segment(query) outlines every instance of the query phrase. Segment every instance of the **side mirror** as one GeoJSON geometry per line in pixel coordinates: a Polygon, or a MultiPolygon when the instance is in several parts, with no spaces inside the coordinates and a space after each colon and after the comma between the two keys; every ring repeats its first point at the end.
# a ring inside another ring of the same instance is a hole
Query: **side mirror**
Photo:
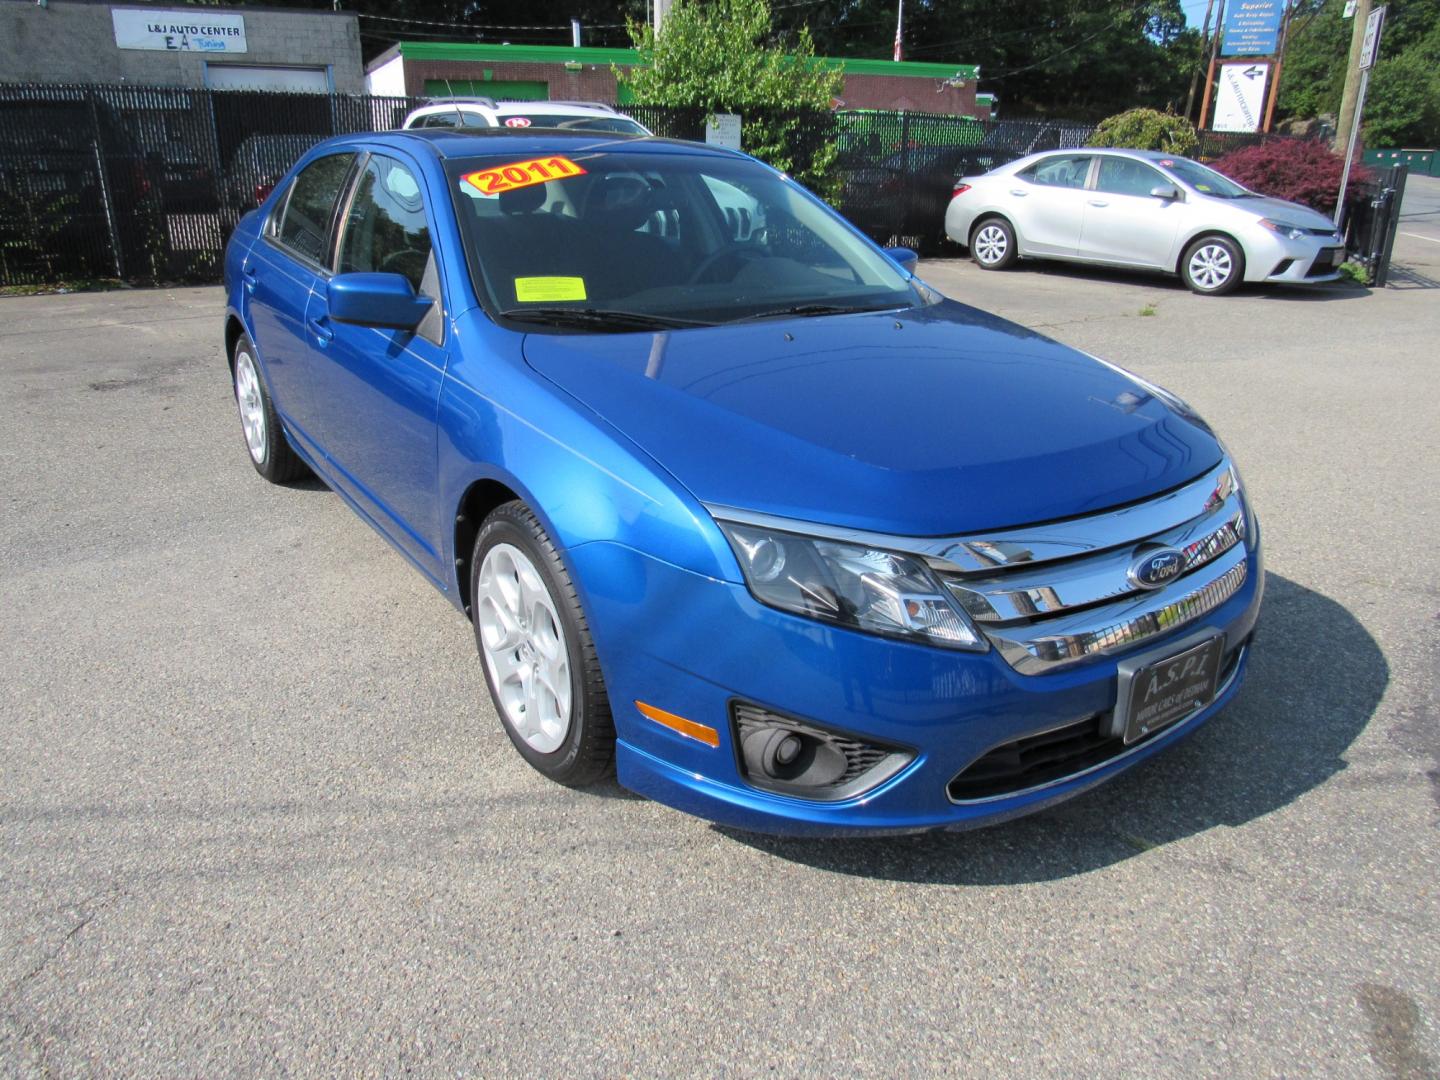
{"type": "Polygon", "coordinates": [[[1178,189],[1172,185],[1158,185],[1151,188],[1149,194],[1152,197],[1164,200],[1177,200],[1180,196],[1178,189]]]}
{"type": "Polygon", "coordinates": [[[430,311],[433,301],[417,296],[408,278],[396,273],[358,272],[337,275],[329,281],[327,297],[329,316],[337,322],[410,330],[414,330],[430,311]]]}
{"type": "Polygon", "coordinates": [[[883,249],[886,255],[902,269],[913,275],[917,268],[919,256],[915,250],[899,247],[888,247],[883,249]]]}

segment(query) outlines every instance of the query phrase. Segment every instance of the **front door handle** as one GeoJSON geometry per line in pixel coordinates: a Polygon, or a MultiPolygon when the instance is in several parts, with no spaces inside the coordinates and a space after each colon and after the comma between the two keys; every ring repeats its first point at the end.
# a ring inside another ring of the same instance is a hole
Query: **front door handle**
{"type": "Polygon", "coordinates": [[[322,348],[327,346],[333,340],[334,332],[324,319],[310,319],[309,324],[310,329],[315,338],[317,346],[322,348]]]}
{"type": "Polygon", "coordinates": [[[1108,206],[1108,202],[1103,200],[1097,200],[1093,199],[1088,201],[1088,205],[1101,208],[1108,206]]]}
{"type": "Polygon", "coordinates": [[[1022,189],[1011,189],[1009,193],[1013,196],[1018,197],[1024,197],[1028,196],[1029,192],[1022,189]]]}
{"type": "Polygon", "coordinates": [[[252,265],[246,264],[242,266],[242,273],[244,280],[243,284],[247,292],[253,294],[257,285],[258,277],[258,270],[252,265]]]}

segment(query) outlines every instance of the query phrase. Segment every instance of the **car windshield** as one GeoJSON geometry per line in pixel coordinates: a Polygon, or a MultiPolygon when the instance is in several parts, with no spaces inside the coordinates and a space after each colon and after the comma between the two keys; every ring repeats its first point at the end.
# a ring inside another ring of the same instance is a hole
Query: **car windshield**
{"type": "Polygon", "coordinates": [[[472,275],[491,312],[537,327],[598,332],[701,325],[783,316],[901,308],[934,301],[912,286],[908,276],[796,183],[764,166],[746,160],[702,154],[619,152],[578,141],[574,150],[557,140],[558,154],[479,157],[450,164],[452,189],[472,275]]]}
{"type": "Polygon", "coordinates": [[[1192,160],[1178,157],[1158,160],[1158,164],[1189,186],[1203,194],[1221,198],[1231,199],[1251,196],[1253,193],[1218,172],[1192,160]]]}

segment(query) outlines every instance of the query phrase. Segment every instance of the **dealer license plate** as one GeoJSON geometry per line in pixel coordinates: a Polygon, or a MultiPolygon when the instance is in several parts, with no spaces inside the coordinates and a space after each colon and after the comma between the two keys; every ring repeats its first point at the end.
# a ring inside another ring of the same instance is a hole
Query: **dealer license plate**
{"type": "Polygon", "coordinates": [[[1124,742],[1129,744],[1165,727],[1209,703],[1215,697],[1224,637],[1217,636],[1173,656],[1144,666],[1134,671],[1126,688],[1122,687],[1122,695],[1126,695],[1124,742]]]}

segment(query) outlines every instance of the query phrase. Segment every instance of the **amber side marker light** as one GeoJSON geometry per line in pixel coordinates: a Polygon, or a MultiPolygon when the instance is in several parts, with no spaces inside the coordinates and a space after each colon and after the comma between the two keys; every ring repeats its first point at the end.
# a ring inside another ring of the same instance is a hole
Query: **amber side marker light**
{"type": "Polygon", "coordinates": [[[719,732],[713,728],[687,719],[637,700],[635,704],[640,713],[648,719],[690,738],[703,743],[713,748],[719,748],[719,732]]]}

